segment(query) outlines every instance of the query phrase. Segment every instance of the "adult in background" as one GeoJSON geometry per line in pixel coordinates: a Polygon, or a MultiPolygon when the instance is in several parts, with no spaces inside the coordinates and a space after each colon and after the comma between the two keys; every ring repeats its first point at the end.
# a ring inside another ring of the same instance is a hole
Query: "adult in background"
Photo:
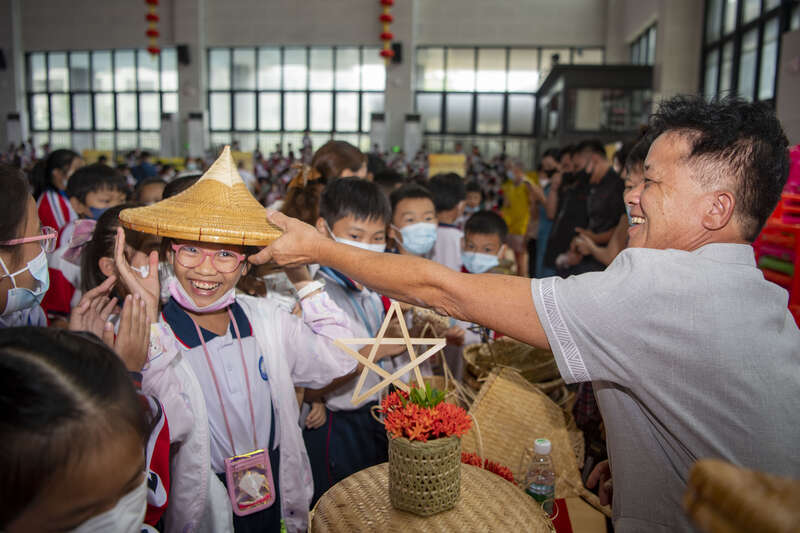
{"type": "Polygon", "coordinates": [[[255,264],[273,259],[282,265],[316,262],[330,266],[385,295],[432,308],[460,319],[475,322],[530,344],[552,350],[563,378],[569,383],[593,381],[607,431],[610,465],[614,480],[613,507],[615,530],[620,533],[694,531],[681,506],[689,469],[698,458],[717,457],[748,468],[800,479],[800,419],[794,402],[800,382],[800,332],[788,310],[786,290],[767,281],[756,266],[751,245],[779,199],[788,174],[787,140],[773,112],[766,105],[734,99],[710,102],[698,97],[677,97],[662,103],[650,123],[655,140],[644,163],[644,183],[634,189],[640,201],[633,209],[629,248],[621,252],[605,271],[563,278],[529,279],[516,277],[461,274],[421,258],[363,251],[321,237],[314,228],[271,211],[268,215],[286,234],[251,259],[255,264]]]}
{"type": "Polygon", "coordinates": [[[157,177],[159,174],[158,170],[151,160],[151,154],[144,150],[140,155],[136,166],[131,167],[131,173],[138,184],[140,182],[148,178],[157,177]]]}
{"type": "Polygon", "coordinates": [[[521,165],[518,161],[509,160],[509,169],[507,173],[508,178],[502,185],[504,204],[502,211],[502,215],[508,226],[509,232],[507,239],[509,247],[513,250],[517,267],[517,275],[526,276],[528,269],[527,265],[528,259],[526,241],[527,230],[530,220],[530,208],[534,202],[532,186],[527,178],[521,165]]]}

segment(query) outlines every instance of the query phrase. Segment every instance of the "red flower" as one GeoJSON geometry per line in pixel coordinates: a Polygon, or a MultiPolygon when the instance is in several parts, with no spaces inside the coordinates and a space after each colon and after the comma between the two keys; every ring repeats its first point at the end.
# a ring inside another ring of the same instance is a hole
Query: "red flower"
{"type": "Polygon", "coordinates": [[[392,23],[394,19],[392,15],[387,13],[384,13],[379,16],[379,20],[382,22],[387,23],[392,23]]]}
{"type": "Polygon", "coordinates": [[[462,452],[461,462],[467,464],[481,468],[496,474],[514,484],[513,474],[510,469],[498,463],[496,463],[487,459],[484,461],[481,457],[474,453],[470,453],[462,452]]]}
{"type": "Polygon", "coordinates": [[[481,468],[483,463],[483,459],[475,453],[462,452],[462,456],[461,461],[462,463],[467,464],[481,468]]]}
{"type": "Polygon", "coordinates": [[[384,32],[380,34],[380,39],[383,41],[391,41],[394,37],[393,33],[389,32],[384,32]]]}
{"type": "Polygon", "coordinates": [[[424,442],[433,439],[454,436],[462,437],[471,427],[472,420],[463,408],[448,403],[442,402],[432,407],[422,407],[408,400],[408,395],[402,392],[394,392],[386,396],[381,404],[381,411],[384,416],[384,424],[387,431],[393,438],[403,437],[413,440],[424,442]]]}

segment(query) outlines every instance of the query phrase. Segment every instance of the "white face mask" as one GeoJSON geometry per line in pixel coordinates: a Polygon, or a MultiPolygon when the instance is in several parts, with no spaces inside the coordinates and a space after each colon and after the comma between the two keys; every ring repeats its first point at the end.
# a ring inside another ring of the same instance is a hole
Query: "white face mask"
{"type": "Polygon", "coordinates": [[[142,484],[121,498],[112,509],[91,518],[73,530],[73,533],[102,533],[112,531],[118,533],[138,533],[142,530],[142,526],[145,516],[147,505],[147,476],[142,484]]]}
{"type": "Polygon", "coordinates": [[[385,251],[386,245],[385,243],[372,244],[340,238],[335,236],[334,237],[335,240],[340,243],[345,244],[364,250],[382,253],[385,251]]]}
{"type": "Polygon", "coordinates": [[[21,310],[33,307],[41,303],[49,287],[49,274],[47,258],[43,249],[35,258],[28,262],[25,267],[14,273],[10,273],[1,257],[0,260],[0,266],[5,273],[12,281],[13,288],[8,290],[7,295],[6,305],[1,314],[6,315],[21,310]],[[17,287],[15,277],[26,270],[29,271],[31,275],[37,283],[37,287],[33,290],[22,287],[17,287]]]}

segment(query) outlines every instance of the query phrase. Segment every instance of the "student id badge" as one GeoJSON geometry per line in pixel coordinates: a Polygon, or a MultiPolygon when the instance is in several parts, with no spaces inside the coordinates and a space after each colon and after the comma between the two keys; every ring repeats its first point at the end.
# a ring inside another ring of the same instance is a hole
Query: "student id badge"
{"type": "Polygon", "coordinates": [[[272,469],[268,453],[263,449],[232,457],[225,459],[226,477],[228,491],[234,514],[244,516],[272,507],[276,499],[272,469]]]}

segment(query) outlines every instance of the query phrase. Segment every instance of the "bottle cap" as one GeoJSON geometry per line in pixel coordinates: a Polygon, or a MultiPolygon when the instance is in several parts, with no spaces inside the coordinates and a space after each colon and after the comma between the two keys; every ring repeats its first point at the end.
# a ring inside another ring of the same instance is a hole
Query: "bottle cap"
{"type": "Polygon", "coordinates": [[[547,439],[543,438],[535,439],[535,443],[534,449],[535,453],[539,455],[549,455],[551,451],[551,442],[547,439]]]}

